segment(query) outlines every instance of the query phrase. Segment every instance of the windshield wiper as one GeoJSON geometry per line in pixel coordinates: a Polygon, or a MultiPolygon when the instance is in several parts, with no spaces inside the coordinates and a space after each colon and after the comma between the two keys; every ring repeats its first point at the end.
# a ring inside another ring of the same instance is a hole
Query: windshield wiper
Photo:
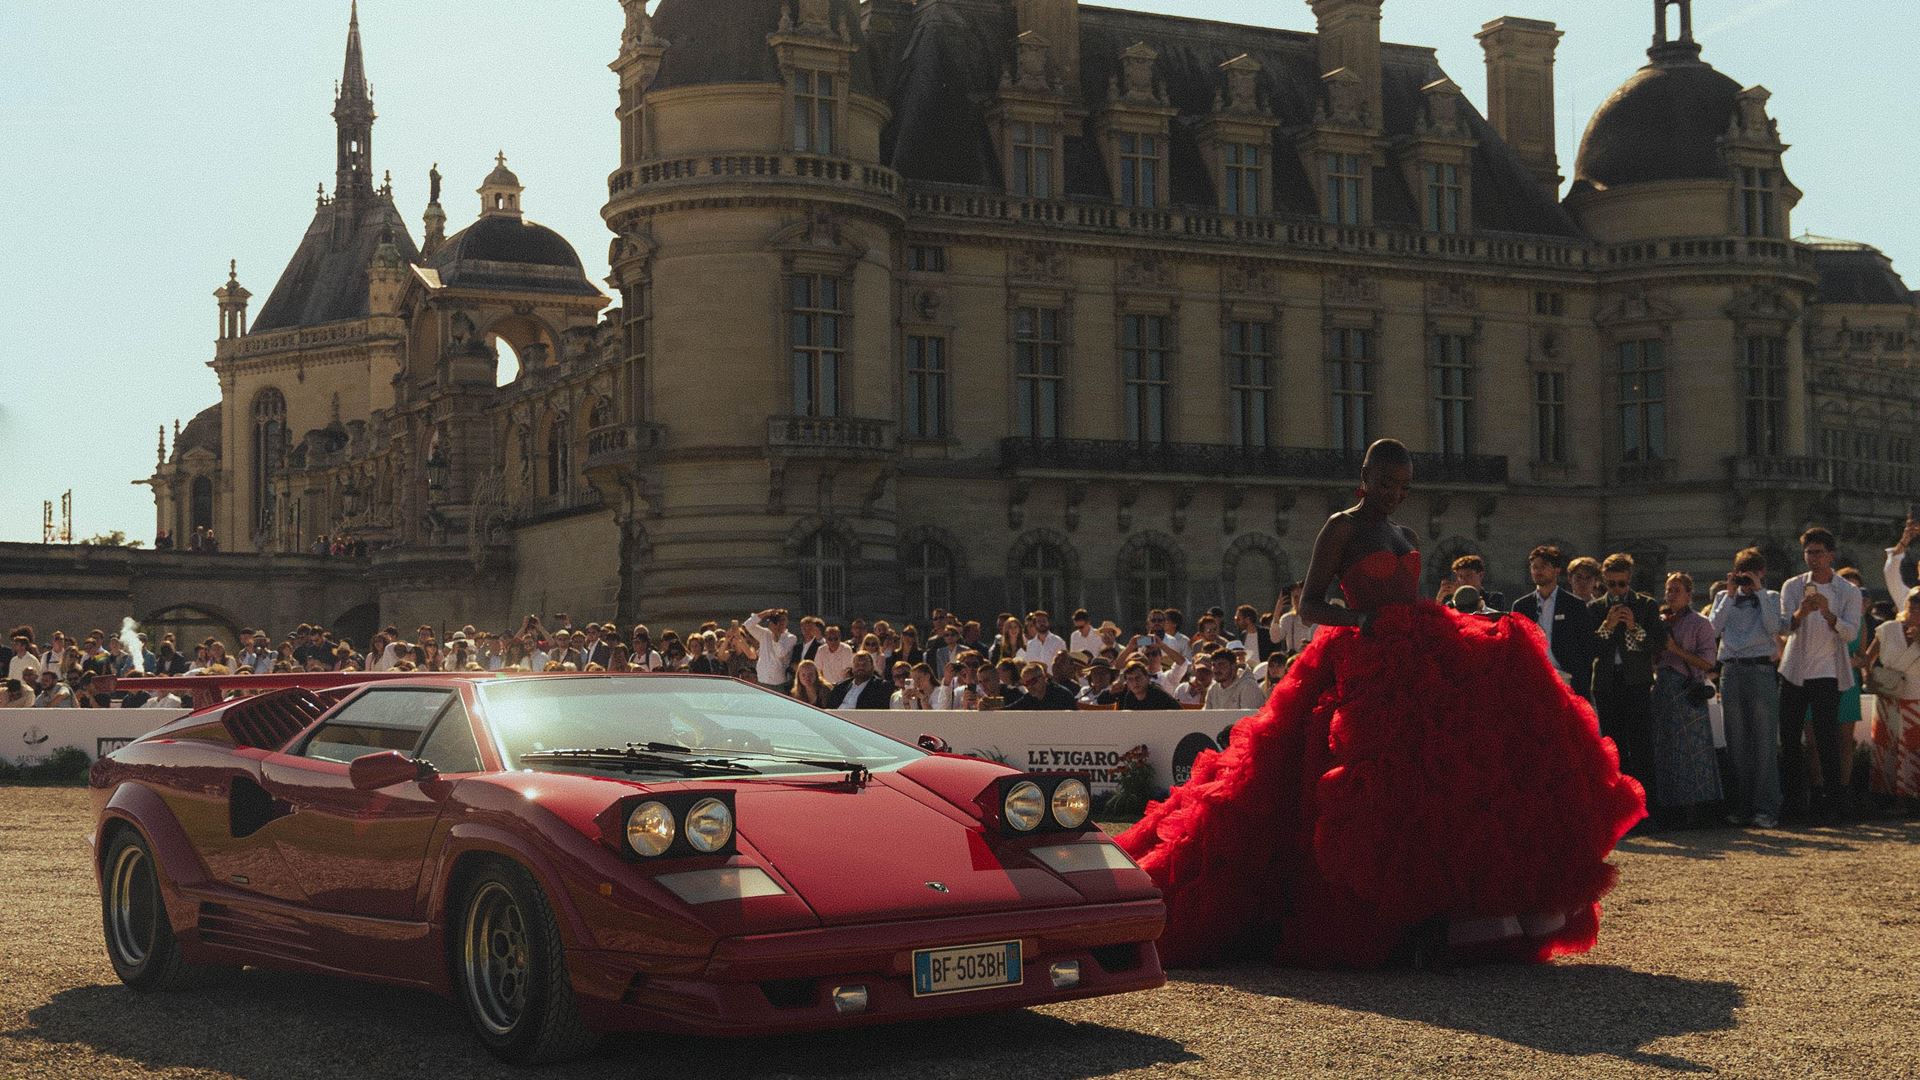
{"type": "Polygon", "coordinates": [[[689,776],[708,775],[758,775],[760,770],[741,763],[727,760],[677,757],[649,751],[651,747],[629,746],[625,748],[563,749],[530,752],[520,755],[521,762],[535,761],[568,764],[613,766],[629,773],[645,770],[676,772],[689,776]]]}
{"type": "Polygon", "coordinates": [[[861,763],[839,760],[810,758],[755,751],[741,751],[708,747],[688,747],[662,742],[649,742],[635,745],[640,749],[657,753],[682,754],[711,753],[725,753],[735,757],[744,757],[773,762],[802,765],[829,771],[847,772],[847,783],[857,786],[865,783],[871,776],[870,770],[861,763]]]}

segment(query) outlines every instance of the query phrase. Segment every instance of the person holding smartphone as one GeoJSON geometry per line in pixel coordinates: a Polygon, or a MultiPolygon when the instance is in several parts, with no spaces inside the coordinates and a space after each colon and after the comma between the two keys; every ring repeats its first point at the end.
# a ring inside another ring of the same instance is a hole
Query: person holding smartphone
{"type": "Polygon", "coordinates": [[[1778,826],[1782,800],[1779,770],[1779,686],[1776,671],[1777,641],[1785,625],[1778,593],[1764,587],[1766,564],[1762,550],[1748,547],[1736,555],[1724,589],[1713,599],[1708,618],[1719,639],[1720,684],[1729,768],[1725,786],[1729,824],[1772,828],[1778,826]]]}
{"type": "Polygon", "coordinates": [[[1598,639],[1592,679],[1593,701],[1603,735],[1614,740],[1619,750],[1621,772],[1639,781],[1652,802],[1656,792],[1651,715],[1654,660],[1663,654],[1669,633],[1659,613],[1658,601],[1631,588],[1635,562],[1627,553],[1614,553],[1601,564],[1604,593],[1588,606],[1598,639]]]}

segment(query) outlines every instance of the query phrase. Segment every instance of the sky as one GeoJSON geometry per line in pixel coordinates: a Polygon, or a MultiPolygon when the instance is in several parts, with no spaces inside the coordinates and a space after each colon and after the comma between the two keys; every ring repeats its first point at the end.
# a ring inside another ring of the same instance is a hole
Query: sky
{"type": "MultiPolygon", "coordinates": [[[[150,542],[154,521],[151,492],[133,482],[152,474],[158,434],[219,400],[209,367],[217,325],[213,293],[235,258],[257,314],[311,219],[316,183],[333,181],[332,95],[342,64],[349,0],[0,1],[0,35],[10,63],[0,82],[0,207],[0,540],[39,541],[42,502],[72,490],[76,538],[117,529],[150,542]]],[[[570,238],[595,280],[606,275],[605,178],[618,164],[613,59],[623,19],[617,0],[362,0],[360,11],[367,68],[380,118],[372,139],[375,169],[391,170],[396,197],[418,240],[429,166],[439,163],[451,233],[478,214],[477,186],[501,149],[525,185],[527,215],[570,238]]],[[[1920,96],[1909,92],[1910,47],[1920,36],[1920,4],[1907,0],[1695,0],[1695,29],[1708,61],[1744,85],[1765,84],[1788,152],[1787,173],[1805,193],[1792,228],[1874,243],[1920,286],[1920,217],[1909,205],[1920,164],[1920,96]]],[[[1436,48],[1441,65],[1484,110],[1484,61],[1473,33],[1503,13],[1555,21],[1563,31],[1556,77],[1561,171],[1569,173],[1588,116],[1644,59],[1653,28],[1653,0],[1385,0],[1384,39],[1436,48]]],[[[1303,0],[1108,0],[1108,5],[1305,31],[1314,21],[1303,0]]]]}

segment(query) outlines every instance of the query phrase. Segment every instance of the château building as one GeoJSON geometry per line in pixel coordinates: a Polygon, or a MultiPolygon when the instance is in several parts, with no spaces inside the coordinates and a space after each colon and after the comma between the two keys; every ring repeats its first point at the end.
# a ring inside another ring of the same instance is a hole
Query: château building
{"type": "Polygon", "coordinates": [[[1508,592],[1524,589],[1524,553],[1544,540],[1584,553],[1634,552],[1647,583],[1669,568],[1716,576],[1739,546],[1765,545],[1785,572],[1805,523],[1833,524],[1867,560],[1917,494],[1920,308],[1887,259],[1868,245],[1793,236],[1794,188],[1767,91],[1716,71],[1693,36],[1691,0],[1657,0],[1650,58],[1593,115],[1566,179],[1554,129],[1555,26],[1507,16],[1482,29],[1489,100],[1477,109],[1425,47],[1380,41],[1381,0],[1311,0],[1312,33],[1037,0],[627,0],[617,47],[619,160],[607,163],[611,277],[596,285],[568,240],[531,220],[540,203],[500,157],[472,203],[443,206],[437,171],[417,243],[378,169],[356,11],[335,111],[339,168],[292,260],[254,318],[236,274],[218,290],[220,401],[163,444],[152,484],[161,529],[213,529],[226,552],[303,553],[320,533],[363,538],[380,619],[503,622],[522,611],[684,622],[780,604],[833,617],[1086,607],[1130,622],[1151,605],[1265,604],[1303,567],[1320,521],[1350,500],[1362,447],[1393,435],[1418,451],[1416,493],[1403,515],[1420,534],[1431,579],[1458,553],[1482,552],[1508,592]]]}

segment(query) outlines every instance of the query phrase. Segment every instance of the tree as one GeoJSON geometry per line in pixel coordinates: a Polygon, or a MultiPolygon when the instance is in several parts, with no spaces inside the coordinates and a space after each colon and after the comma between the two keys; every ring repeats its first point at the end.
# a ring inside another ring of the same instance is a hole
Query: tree
{"type": "Polygon", "coordinates": [[[77,541],[82,546],[92,546],[126,548],[139,548],[143,546],[143,541],[137,540],[129,540],[123,530],[114,530],[110,532],[97,534],[95,536],[77,541]]]}

